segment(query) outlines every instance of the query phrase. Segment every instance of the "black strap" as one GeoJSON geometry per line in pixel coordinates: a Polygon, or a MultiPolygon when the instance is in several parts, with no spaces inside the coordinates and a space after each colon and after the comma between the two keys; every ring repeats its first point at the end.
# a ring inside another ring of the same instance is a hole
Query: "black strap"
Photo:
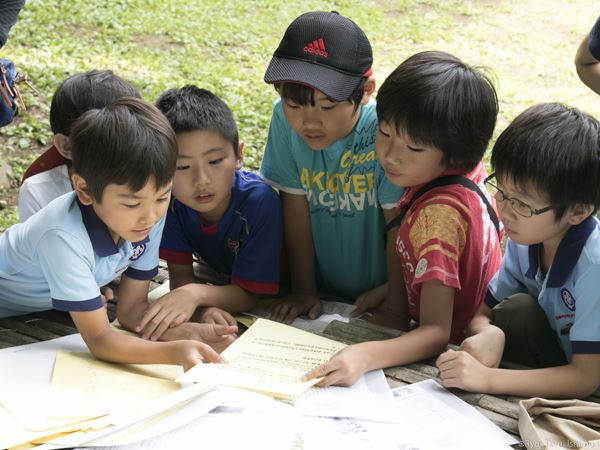
{"type": "Polygon", "coordinates": [[[499,237],[501,237],[499,220],[493,207],[476,183],[469,179],[461,176],[449,175],[450,176],[439,177],[423,186],[415,192],[410,201],[403,206],[398,215],[385,226],[384,233],[384,239],[389,231],[402,223],[406,214],[415,201],[427,192],[435,188],[449,185],[458,184],[472,191],[476,192],[485,204],[490,218],[494,224],[499,237]]]}

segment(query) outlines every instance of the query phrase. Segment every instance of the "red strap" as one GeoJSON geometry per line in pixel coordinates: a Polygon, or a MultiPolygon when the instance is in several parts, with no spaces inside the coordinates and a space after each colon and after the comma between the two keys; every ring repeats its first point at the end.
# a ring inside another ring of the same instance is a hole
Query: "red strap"
{"type": "Polygon", "coordinates": [[[22,178],[22,182],[26,179],[30,177],[39,173],[44,172],[64,164],[68,161],[58,152],[58,149],[54,146],[52,146],[38,157],[29,167],[26,171],[22,178]]]}

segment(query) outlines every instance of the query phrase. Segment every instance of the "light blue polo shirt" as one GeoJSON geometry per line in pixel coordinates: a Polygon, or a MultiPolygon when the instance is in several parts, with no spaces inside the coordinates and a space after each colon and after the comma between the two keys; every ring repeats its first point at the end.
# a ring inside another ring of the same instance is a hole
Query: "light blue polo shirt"
{"type": "Polygon", "coordinates": [[[492,308],[505,298],[517,293],[527,293],[537,298],[547,317],[550,325],[555,331],[566,356],[570,362],[573,354],[600,354],[600,227],[598,220],[592,216],[579,225],[571,227],[560,243],[552,264],[546,277],[541,273],[539,261],[539,244],[528,246],[516,244],[509,239],[506,246],[506,251],[499,271],[489,284],[488,293],[485,303],[492,308]]]}
{"type": "Polygon", "coordinates": [[[149,280],[156,274],[159,260],[158,253],[164,221],[164,217],[153,229],[145,240],[135,243],[122,240],[115,244],[106,226],[98,217],[91,206],[80,205],[75,194],[71,192],[57,198],[25,222],[13,226],[0,236],[0,317],[4,317],[51,309],[66,311],[92,311],[103,307],[99,287],[103,286],[124,272],[128,277],[140,280],[149,280]]]}
{"type": "Polygon", "coordinates": [[[288,124],[279,99],[274,106],[265,153],[261,165],[261,174],[266,181],[281,191],[293,194],[306,196],[310,212],[310,220],[316,260],[316,281],[319,289],[352,301],[361,294],[387,281],[386,252],[383,237],[384,224],[383,209],[393,209],[403,193],[403,189],[391,183],[386,177],[383,169],[377,160],[375,152],[375,138],[378,126],[375,103],[371,101],[362,107],[358,121],[351,133],[323,150],[312,150],[288,124]]]}

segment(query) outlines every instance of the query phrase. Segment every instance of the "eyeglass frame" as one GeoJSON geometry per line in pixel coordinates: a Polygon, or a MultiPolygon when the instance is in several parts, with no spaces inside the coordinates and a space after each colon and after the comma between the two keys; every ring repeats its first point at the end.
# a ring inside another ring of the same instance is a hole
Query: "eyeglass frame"
{"type": "Polygon", "coordinates": [[[488,185],[495,189],[500,194],[502,198],[500,200],[501,202],[508,201],[511,208],[515,213],[522,217],[528,218],[542,214],[551,210],[554,208],[552,205],[539,209],[535,209],[518,199],[509,197],[499,188],[495,184],[490,181],[495,178],[495,172],[494,172],[484,179],[484,185],[488,185]],[[514,202],[518,202],[529,209],[531,215],[524,215],[516,210],[514,206],[514,202]]]}

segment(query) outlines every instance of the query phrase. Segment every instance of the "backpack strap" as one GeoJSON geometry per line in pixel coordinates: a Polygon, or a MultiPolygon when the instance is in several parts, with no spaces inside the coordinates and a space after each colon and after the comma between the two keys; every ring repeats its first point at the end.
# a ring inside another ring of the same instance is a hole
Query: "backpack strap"
{"type": "Polygon", "coordinates": [[[400,225],[403,221],[407,213],[416,200],[432,189],[449,185],[458,184],[478,194],[486,206],[488,214],[495,227],[499,237],[501,236],[499,220],[493,207],[487,198],[476,183],[469,179],[461,176],[450,175],[437,178],[426,184],[416,191],[408,203],[402,207],[398,215],[387,224],[384,229],[384,240],[387,236],[387,233],[392,229],[400,225]]]}

